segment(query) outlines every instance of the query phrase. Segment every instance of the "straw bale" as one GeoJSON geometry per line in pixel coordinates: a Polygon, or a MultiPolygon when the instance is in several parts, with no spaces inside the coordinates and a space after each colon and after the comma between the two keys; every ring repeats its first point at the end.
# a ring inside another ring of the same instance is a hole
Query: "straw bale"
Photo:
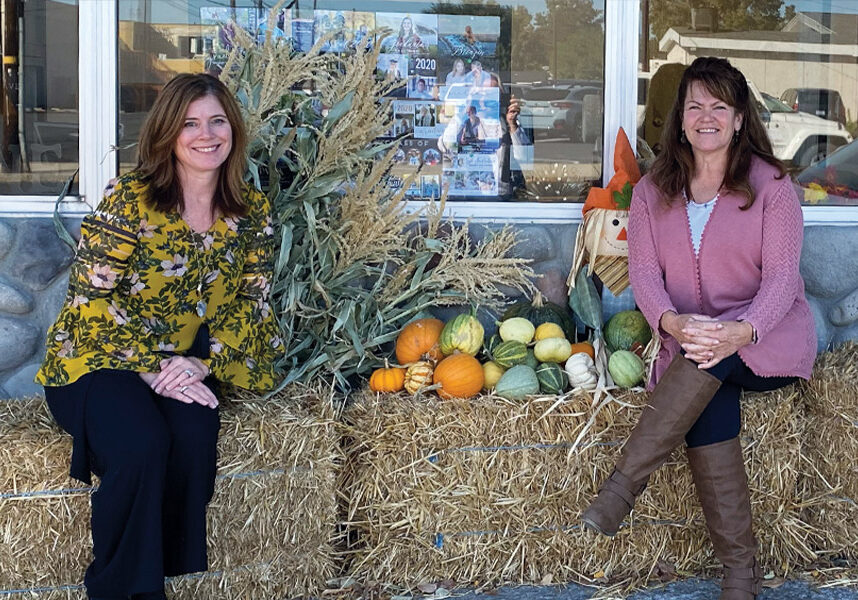
{"type": "MultiPolygon", "coordinates": [[[[424,582],[452,579],[460,583],[540,582],[548,578],[554,581],[609,582],[630,586],[645,582],[655,571],[659,560],[672,564],[678,571],[699,573],[715,565],[683,450],[678,450],[654,476],[627,524],[613,540],[579,529],[579,516],[610,471],[647,395],[629,391],[594,410],[589,396],[534,397],[520,404],[487,395],[464,402],[364,393],[345,414],[347,462],[343,474],[351,541],[348,570],[357,578],[411,587],[424,582]]],[[[806,527],[792,502],[803,419],[796,418],[797,392],[791,387],[779,392],[747,397],[744,436],[758,534],[765,550],[764,563],[781,574],[814,556],[804,545],[806,527]]]]}
{"type": "Polygon", "coordinates": [[[819,534],[814,547],[821,555],[846,558],[854,561],[858,560],[858,491],[858,467],[855,458],[858,454],[858,353],[858,344],[850,342],[832,351],[818,356],[812,377],[803,387],[809,422],[802,467],[801,495],[805,498],[807,520],[819,534]]]}
{"type": "MultiPolygon", "coordinates": [[[[293,387],[264,402],[252,395],[235,395],[222,403],[218,479],[208,512],[210,573],[171,580],[178,597],[229,598],[303,596],[318,594],[336,573],[337,511],[336,484],[341,457],[339,429],[326,391],[293,387]]],[[[43,399],[35,398],[0,403],[0,532],[0,590],[46,588],[39,597],[73,597],[90,557],[89,496],[91,489],[74,483],[67,475],[71,440],[54,425],[43,399]]]]}

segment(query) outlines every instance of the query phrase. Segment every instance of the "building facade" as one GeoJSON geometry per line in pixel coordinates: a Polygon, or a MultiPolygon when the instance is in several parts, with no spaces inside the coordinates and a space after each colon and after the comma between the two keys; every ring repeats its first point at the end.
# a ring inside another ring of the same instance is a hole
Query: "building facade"
{"type": "Polygon", "coordinates": [[[799,0],[737,10],[730,1],[712,0],[693,10],[679,0],[458,0],[454,2],[372,0],[357,7],[342,0],[316,0],[312,3],[259,0],[1,0],[3,57],[0,152],[0,398],[37,392],[32,380],[44,349],[43,336],[64,297],[71,248],[59,239],[52,217],[55,207],[72,231],[98,198],[107,179],[134,167],[134,145],[146,114],[161,86],[178,72],[215,72],[231,46],[230,30],[238,26],[261,38],[270,34],[302,51],[323,37],[328,52],[352,52],[386,29],[376,76],[401,79],[404,85],[388,100],[394,123],[388,134],[400,147],[389,185],[396,186],[416,170],[419,175],[406,192],[413,207],[446,192],[448,214],[494,227],[511,222],[522,231],[519,253],[532,259],[541,277],[536,283],[549,298],[562,303],[582,204],[588,189],[611,178],[614,135],[619,127],[639,133],[638,151],[648,155],[656,142],[672,89],[665,65],[686,65],[701,54],[727,57],[746,74],[779,156],[791,165],[805,203],[805,242],[802,269],[817,322],[820,349],[858,336],[858,145],[854,140],[858,109],[858,5],[844,0],[799,0]],[[55,202],[66,184],[69,189],[62,202],[55,202]]]}

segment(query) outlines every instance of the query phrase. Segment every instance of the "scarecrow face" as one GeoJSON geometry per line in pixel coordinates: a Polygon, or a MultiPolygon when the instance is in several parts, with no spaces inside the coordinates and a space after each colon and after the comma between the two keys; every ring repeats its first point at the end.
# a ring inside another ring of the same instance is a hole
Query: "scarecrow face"
{"type": "Polygon", "coordinates": [[[628,211],[621,210],[593,209],[595,211],[605,211],[603,226],[597,245],[595,252],[596,256],[628,256],[627,228],[628,226],[628,211]]]}

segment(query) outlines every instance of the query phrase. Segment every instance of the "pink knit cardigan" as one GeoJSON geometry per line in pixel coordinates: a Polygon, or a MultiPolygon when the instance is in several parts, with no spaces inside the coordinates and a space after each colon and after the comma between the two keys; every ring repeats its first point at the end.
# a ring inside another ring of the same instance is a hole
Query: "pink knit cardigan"
{"type": "Polygon", "coordinates": [[[757,198],[751,208],[741,211],[745,198],[733,193],[724,193],[719,197],[703,232],[699,253],[695,255],[684,201],[678,198],[669,206],[647,175],[635,187],[631,205],[628,241],[630,278],[636,302],[652,327],[661,334],[662,348],[656,360],[651,386],[656,382],[680,348],[679,343],[658,326],[665,311],[703,314],[722,320],[746,320],[755,327],[759,341],[739,349],[739,357],[759,376],[798,376],[806,379],[810,377],[816,353],[816,340],[814,320],[804,293],[804,284],[799,272],[803,227],[801,207],[789,176],[778,180],[776,168],[755,157],[748,176],[757,198]]]}

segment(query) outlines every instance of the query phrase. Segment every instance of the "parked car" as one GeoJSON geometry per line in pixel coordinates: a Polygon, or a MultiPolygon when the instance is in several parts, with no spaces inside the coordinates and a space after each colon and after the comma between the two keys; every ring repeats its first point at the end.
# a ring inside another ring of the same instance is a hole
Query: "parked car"
{"type": "Polygon", "coordinates": [[[823,201],[830,204],[858,204],[858,140],[841,147],[819,162],[806,168],[795,178],[804,191],[804,198],[806,202],[815,203],[823,201]]]}
{"type": "Polygon", "coordinates": [[[824,88],[790,88],[781,93],[780,100],[789,106],[795,111],[807,112],[828,120],[836,121],[846,126],[846,112],[844,104],[838,91],[824,88]]]}
{"type": "Polygon", "coordinates": [[[521,90],[524,102],[520,119],[523,125],[527,123],[535,133],[554,134],[568,138],[572,141],[577,142],[585,141],[582,135],[583,109],[584,97],[588,95],[601,96],[601,88],[592,86],[540,86],[528,88],[524,86],[521,90]]]}
{"type": "Polygon", "coordinates": [[[776,157],[797,167],[805,167],[819,161],[839,147],[852,142],[852,137],[841,123],[824,119],[805,112],[797,112],[773,96],[760,92],[753,82],[748,81],[749,89],[766,127],[776,157]]]}

